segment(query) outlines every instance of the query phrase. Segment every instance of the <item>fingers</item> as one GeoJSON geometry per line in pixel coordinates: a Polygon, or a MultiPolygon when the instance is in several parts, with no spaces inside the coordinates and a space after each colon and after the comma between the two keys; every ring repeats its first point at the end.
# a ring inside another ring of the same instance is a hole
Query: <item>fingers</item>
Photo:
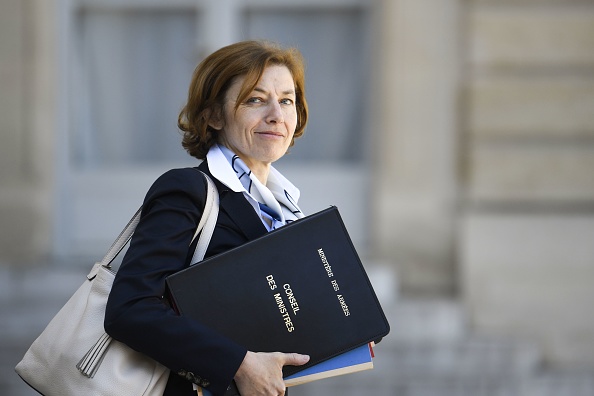
{"type": "Polygon", "coordinates": [[[267,353],[259,352],[261,353],[248,352],[236,374],[235,379],[241,395],[249,396],[256,395],[276,396],[285,394],[286,388],[282,376],[282,367],[286,365],[303,365],[309,361],[310,356],[296,353],[283,353],[279,352],[267,353]]]}
{"type": "Polygon", "coordinates": [[[279,352],[273,353],[261,353],[248,352],[235,376],[236,383],[242,396],[276,396],[285,394],[285,387],[282,375],[282,367],[289,354],[284,354],[279,352]]]}
{"type": "Polygon", "coordinates": [[[299,366],[307,363],[310,359],[309,355],[305,355],[296,353],[285,353],[284,355],[283,353],[284,358],[284,362],[282,366],[287,365],[299,366]]]}

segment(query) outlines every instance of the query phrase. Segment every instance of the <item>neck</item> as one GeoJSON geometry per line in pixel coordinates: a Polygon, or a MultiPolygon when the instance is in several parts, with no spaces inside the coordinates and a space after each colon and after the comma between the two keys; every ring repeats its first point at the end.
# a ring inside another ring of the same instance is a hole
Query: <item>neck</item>
{"type": "Polygon", "coordinates": [[[267,181],[270,171],[271,166],[271,162],[263,162],[255,160],[240,154],[239,150],[234,150],[223,140],[217,144],[224,146],[230,150],[242,160],[256,177],[263,185],[266,185],[267,181]]]}
{"type": "Polygon", "coordinates": [[[257,178],[263,185],[266,185],[271,166],[270,164],[254,163],[250,163],[246,162],[246,164],[257,178]]]}

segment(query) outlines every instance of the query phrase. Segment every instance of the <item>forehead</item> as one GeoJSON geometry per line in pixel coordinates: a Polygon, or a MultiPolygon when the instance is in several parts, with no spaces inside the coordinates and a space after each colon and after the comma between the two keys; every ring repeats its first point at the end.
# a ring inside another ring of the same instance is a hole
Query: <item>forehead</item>
{"type": "Polygon", "coordinates": [[[267,92],[269,88],[279,89],[286,93],[295,93],[295,83],[291,72],[285,65],[271,65],[264,68],[262,75],[258,81],[254,81],[256,77],[250,78],[246,75],[237,76],[233,80],[229,88],[229,93],[235,94],[235,96],[248,94],[253,90],[263,92],[261,91],[267,92]]]}
{"type": "Polygon", "coordinates": [[[286,66],[282,65],[271,65],[265,68],[260,79],[257,84],[258,85],[264,83],[272,83],[277,85],[294,87],[294,80],[291,72],[286,66]]]}

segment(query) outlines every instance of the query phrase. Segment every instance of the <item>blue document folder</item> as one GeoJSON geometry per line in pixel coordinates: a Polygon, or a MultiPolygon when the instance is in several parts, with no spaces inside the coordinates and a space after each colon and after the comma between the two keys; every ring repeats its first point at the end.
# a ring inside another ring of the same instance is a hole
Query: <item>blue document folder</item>
{"type": "Polygon", "coordinates": [[[372,369],[373,367],[372,355],[370,345],[366,344],[346,352],[340,355],[317,364],[295,374],[285,377],[285,383],[287,387],[298,385],[312,381],[365,370],[372,369]]]}

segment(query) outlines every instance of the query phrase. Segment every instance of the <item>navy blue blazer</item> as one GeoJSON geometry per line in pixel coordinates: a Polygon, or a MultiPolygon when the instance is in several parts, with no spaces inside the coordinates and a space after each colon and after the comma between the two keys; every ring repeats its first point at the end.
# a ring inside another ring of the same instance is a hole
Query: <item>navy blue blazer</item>
{"type": "MultiPolygon", "coordinates": [[[[191,168],[169,170],[156,180],[146,194],[140,220],[116,277],[108,300],[105,321],[105,331],[114,338],[143,353],[168,367],[171,371],[164,395],[195,395],[191,381],[207,389],[216,396],[224,394],[247,352],[245,348],[194,320],[177,315],[169,306],[166,297],[165,277],[189,266],[196,243],[190,243],[202,213],[206,195],[206,183],[201,173],[191,168]]],[[[242,244],[265,234],[267,231],[258,215],[242,194],[234,192],[214,178],[220,197],[220,214],[206,256],[211,256],[242,244]]],[[[212,177],[205,161],[198,168],[212,177]]]]}

